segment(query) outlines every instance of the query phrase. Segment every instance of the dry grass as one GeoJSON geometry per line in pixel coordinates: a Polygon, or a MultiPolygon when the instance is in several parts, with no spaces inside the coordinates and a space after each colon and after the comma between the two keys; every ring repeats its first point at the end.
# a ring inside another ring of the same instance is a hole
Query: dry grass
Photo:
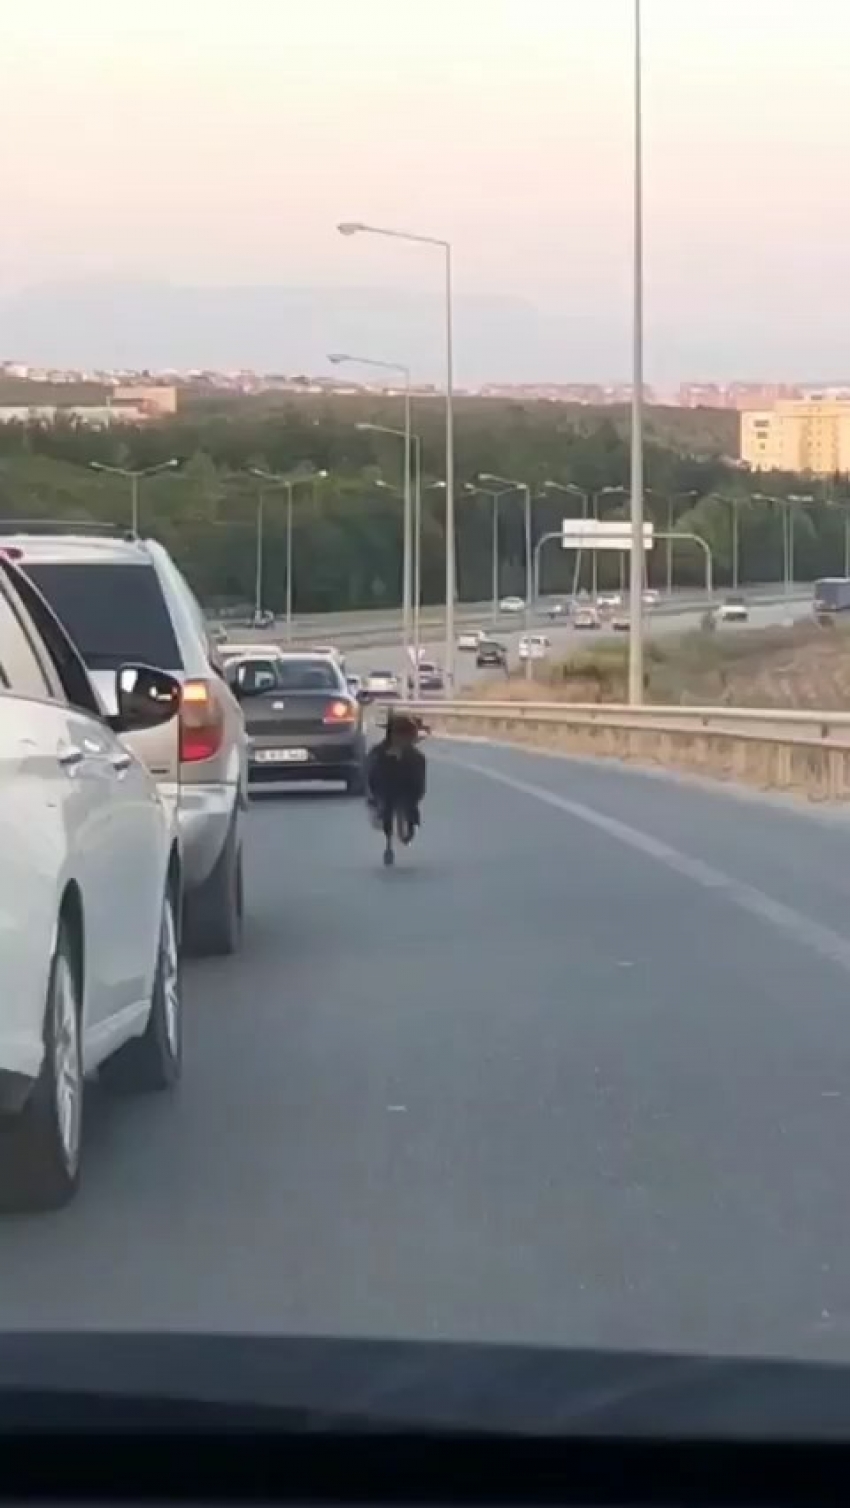
{"type": "MultiPolygon", "coordinates": [[[[665,635],[647,643],[645,652],[646,696],[652,703],[677,705],[730,705],[850,711],[850,631],[837,625],[826,629],[807,622],[785,627],[665,635]]],[[[562,700],[572,702],[623,702],[627,692],[627,642],[623,640],[577,650],[562,661],[537,666],[533,682],[519,676],[486,682],[473,694],[492,700],[562,700]]]]}

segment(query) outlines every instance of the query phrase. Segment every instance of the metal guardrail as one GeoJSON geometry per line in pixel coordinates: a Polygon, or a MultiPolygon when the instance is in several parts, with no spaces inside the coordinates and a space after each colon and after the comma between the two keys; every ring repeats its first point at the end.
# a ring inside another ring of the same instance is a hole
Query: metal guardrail
{"type": "Polygon", "coordinates": [[[629,706],[624,704],[464,701],[424,701],[403,703],[425,719],[432,733],[490,738],[552,752],[617,759],[662,768],[679,769],[754,786],[803,794],[813,799],[850,800],[850,712],[733,707],[629,706]]]}

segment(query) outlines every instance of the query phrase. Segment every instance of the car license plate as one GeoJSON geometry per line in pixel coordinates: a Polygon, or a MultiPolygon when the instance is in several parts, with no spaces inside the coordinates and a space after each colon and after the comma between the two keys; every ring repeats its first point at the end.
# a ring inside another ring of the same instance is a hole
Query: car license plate
{"type": "Polygon", "coordinates": [[[308,750],[303,748],[282,748],[280,749],[260,749],[254,751],[254,758],[256,762],[280,764],[289,763],[306,763],[309,757],[308,750]]]}

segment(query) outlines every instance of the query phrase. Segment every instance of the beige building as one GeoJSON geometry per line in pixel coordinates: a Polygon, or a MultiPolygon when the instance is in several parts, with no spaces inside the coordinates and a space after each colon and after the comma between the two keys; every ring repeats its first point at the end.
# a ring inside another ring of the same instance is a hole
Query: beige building
{"type": "Polygon", "coordinates": [[[779,401],[771,409],[749,410],[741,413],[740,442],[740,458],[758,471],[773,469],[820,474],[850,471],[850,399],[814,398],[779,401]]]}
{"type": "Polygon", "coordinates": [[[174,415],[177,409],[177,393],[175,387],[162,385],[143,385],[135,384],[114,387],[110,403],[113,408],[129,407],[150,418],[164,417],[174,415]]]}

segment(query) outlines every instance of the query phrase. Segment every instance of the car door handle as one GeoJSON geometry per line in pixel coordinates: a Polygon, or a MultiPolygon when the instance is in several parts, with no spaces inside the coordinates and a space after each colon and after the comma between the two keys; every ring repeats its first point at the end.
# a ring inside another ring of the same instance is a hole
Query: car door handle
{"type": "Polygon", "coordinates": [[[70,771],[76,769],[83,763],[85,756],[83,750],[77,746],[73,745],[68,745],[59,749],[57,753],[58,762],[62,768],[70,771]]]}
{"type": "Polygon", "coordinates": [[[131,766],[132,762],[132,758],[128,751],[114,752],[109,757],[109,762],[111,766],[116,773],[125,773],[131,766]]]}

